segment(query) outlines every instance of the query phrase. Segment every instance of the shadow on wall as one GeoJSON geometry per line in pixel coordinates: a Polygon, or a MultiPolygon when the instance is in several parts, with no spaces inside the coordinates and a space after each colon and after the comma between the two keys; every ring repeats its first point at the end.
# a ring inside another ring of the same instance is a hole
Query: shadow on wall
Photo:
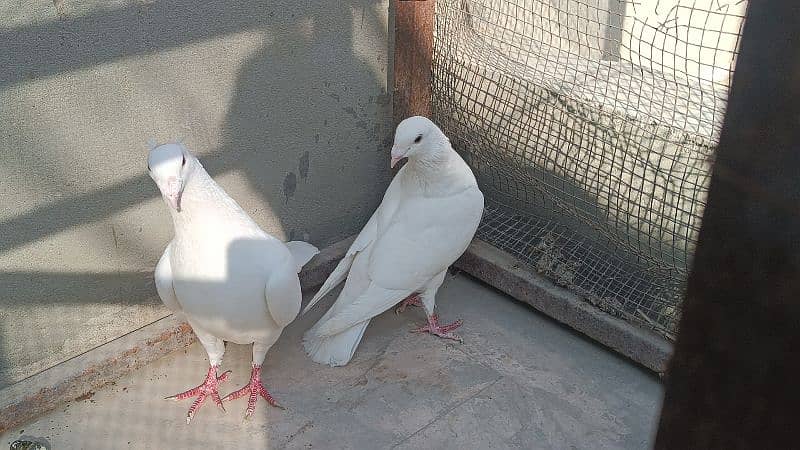
{"type": "MultiPolygon", "coordinates": [[[[358,46],[383,46],[387,40],[363,43],[353,34],[367,27],[385,38],[385,24],[378,15],[382,1],[298,2],[230,2],[214,0],[199,4],[189,1],[147,3],[0,31],[0,90],[9,90],[24,82],[68,73],[136,55],[157,54],[197,42],[251,30],[265,30],[271,37],[240,67],[232,100],[227,110],[219,146],[198,155],[212,177],[234,172],[242,175],[269,210],[248,210],[265,230],[283,239],[305,239],[322,247],[358,231],[381,198],[390,174],[384,153],[391,143],[391,111],[384,72],[386,61],[366,62],[358,46]],[[31,42],[36,42],[36,52],[30,53],[31,42]]],[[[8,271],[0,273],[0,356],[0,388],[20,380],[132,330],[131,324],[112,316],[92,324],[93,305],[114,305],[117,312],[133,305],[144,305],[160,315],[150,272],[134,270],[115,274],[71,272],[66,258],[64,272],[8,271]]],[[[157,197],[157,189],[144,171],[144,163],[127,178],[104,188],[45,203],[0,221],[0,258],[11,251],[72,228],[106,219],[157,197]]],[[[134,248],[154,262],[159,257],[137,239],[114,236],[114,244],[134,248]]],[[[165,209],[162,216],[142,225],[145,229],[159,221],[169,221],[165,209]]],[[[36,158],[26,162],[35,173],[36,158]]],[[[144,142],[131,144],[132,149],[143,147],[144,142]]],[[[16,133],[12,128],[1,133],[16,133]]]]}

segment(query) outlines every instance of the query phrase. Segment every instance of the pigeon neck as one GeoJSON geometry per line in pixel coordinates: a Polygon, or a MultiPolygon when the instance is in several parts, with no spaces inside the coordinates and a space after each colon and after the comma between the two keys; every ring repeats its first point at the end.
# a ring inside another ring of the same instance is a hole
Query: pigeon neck
{"type": "Polygon", "coordinates": [[[441,172],[442,167],[447,165],[450,161],[451,155],[451,147],[448,139],[442,135],[436,139],[432,139],[427,150],[423,154],[414,156],[409,159],[408,163],[413,167],[415,172],[423,176],[441,172]]]}
{"type": "Polygon", "coordinates": [[[450,146],[449,141],[446,137],[434,145],[438,147],[427,152],[423,158],[409,159],[409,165],[410,180],[428,195],[433,196],[447,195],[465,188],[475,183],[470,170],[464,161],[450,146]]]}
{"type": "Polygon", "coordinates": [[[184,188],[181,198],[181,208],[180,212],[170,209],[176,233],[185,228],[190,224],[196,222],[200,223],[209,221],[215,218],[229,216],[234,214],[241,209],[222,189],[205,170],[196,158],[192,163],[194,167],[185,181],[184,188]]]}

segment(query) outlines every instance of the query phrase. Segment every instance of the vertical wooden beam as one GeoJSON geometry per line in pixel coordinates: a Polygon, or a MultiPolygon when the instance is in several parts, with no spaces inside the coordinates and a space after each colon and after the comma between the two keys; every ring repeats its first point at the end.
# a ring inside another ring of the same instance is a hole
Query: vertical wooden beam
{"type": "Polygon", "coordinates": [[[673,356],[666,377],[666,390],[655,449],[768,449],[798,448],[797,429],[800,411],[800,9],[796,0],[753,1],[749,4],[738,63],[712,177],[710,190],[673,356]]]}
{"type": "Polygon", "coordinates": [[[433,42],[435,0],[393,0],[395,10],[395,29],[393,107],[393,115],[395,124],[410,116],[419,115],[430,117],[431,113],[431,69],[433,42]]]}

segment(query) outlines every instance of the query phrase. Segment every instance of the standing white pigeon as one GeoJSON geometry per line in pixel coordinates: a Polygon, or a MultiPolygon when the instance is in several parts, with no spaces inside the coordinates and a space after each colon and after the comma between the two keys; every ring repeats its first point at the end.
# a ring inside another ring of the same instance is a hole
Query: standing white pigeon
{"type": "Polygon", "coordinates": [[[482,215],[484,200],[471,170],[461,157],[453,150],[448,139],[434,123],[423,117],[416,116],[404,120],[398,125],[391,153],[391,168],[404,157],[409,160],[399,171],[389,186],[381,203],[336,268],[306,308],[305,313],[346,277],[345,287],[332,307],[304,336],[304,348],[315,362],[336,366],[345,365],[350,361],[371,319],[403,300],[400,311],[410,304],[424,306],[427,316],[427,325],[415,330],[428,332],[444,338],[459,340],[451,331],[461,325],[461,320],[449,325],[440,325],[434,311],[435,295],[445,277],[448,268],[467,248],[475,233],[482,215]]]}
{"type": "Polygon", "coordinates": [[[222,403],[248,394],[247,418],[253,413],[259,395],[273,406],[279,406],[260,381],[261,367],[267,352],[276,341],[284,328],[297,316],[301,305],[301,289],[297,273],[318,251],[313,245],[297,241],[284,243],[263,231],[246,213],[208,174],[197,159],[182,144],[166,144],[151,149],[148,159],[148,170],[168,205],[173,220],[175,236],[164,252],[155,269],[155,284],[162,301],[173,311],[184,315],[208,354],[210,366],[205,381],[197,387],[168,398],[179,400],[197,396],[187,415],[187,425],[209,395],[224,410],[222,403]],[[228,378],[229,372],[217,375],[225,348],[224,341],[253,345],[251,378],[246,386],[220,400],[218,384],[228,378]]]}

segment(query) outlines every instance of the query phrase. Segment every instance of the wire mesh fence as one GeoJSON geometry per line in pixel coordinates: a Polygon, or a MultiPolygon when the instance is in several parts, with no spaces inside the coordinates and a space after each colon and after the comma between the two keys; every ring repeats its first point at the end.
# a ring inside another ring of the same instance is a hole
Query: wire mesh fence
{"type": "Polygon", "coordinates": [[[718,140],[746,8],[746,1],[702,0],[640,1],[606,0],[437,0],[432,89],[434,117],[472,167],[488,200],[478,237],[516,256],[532,269],[547,276],[603,310],[672,338],[704,207],[715,146],[718,140]]]}

